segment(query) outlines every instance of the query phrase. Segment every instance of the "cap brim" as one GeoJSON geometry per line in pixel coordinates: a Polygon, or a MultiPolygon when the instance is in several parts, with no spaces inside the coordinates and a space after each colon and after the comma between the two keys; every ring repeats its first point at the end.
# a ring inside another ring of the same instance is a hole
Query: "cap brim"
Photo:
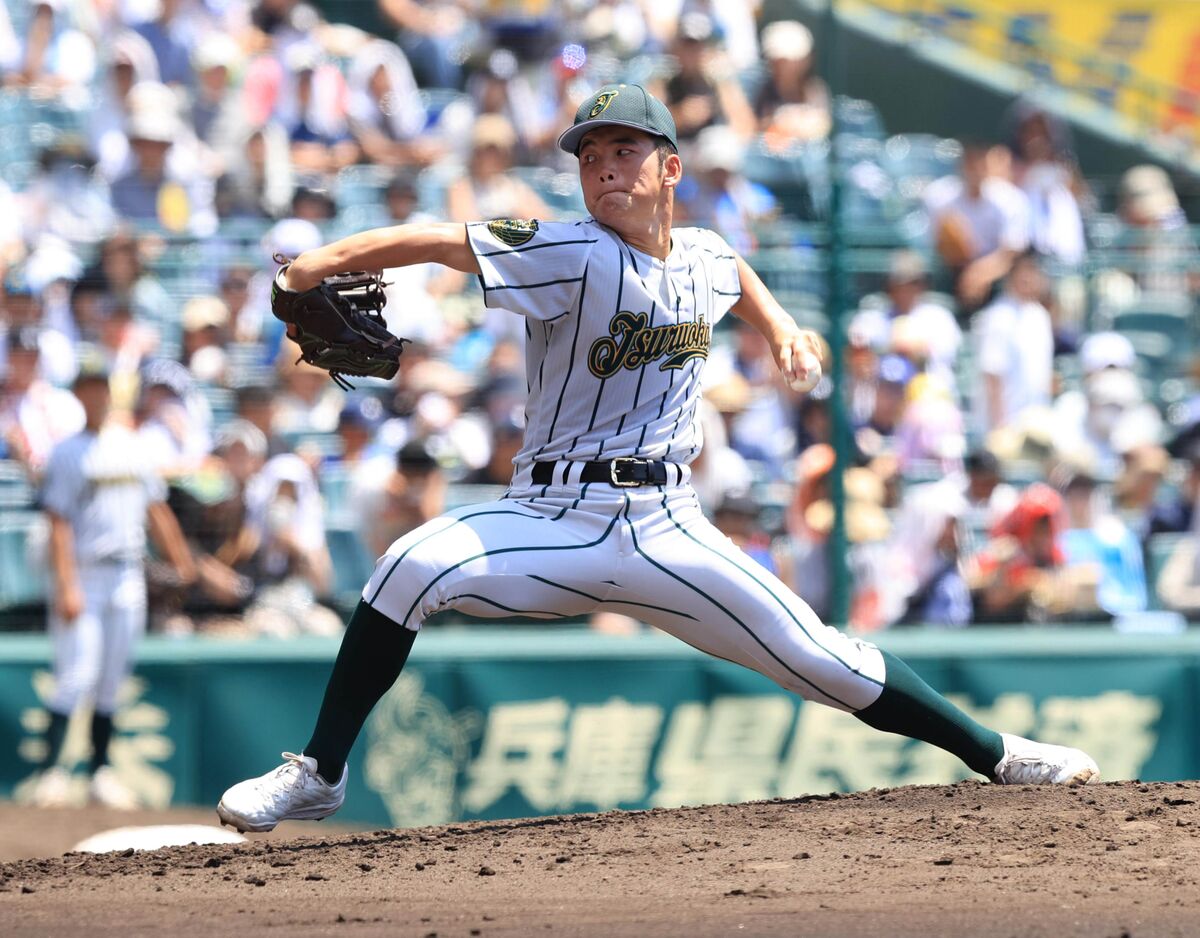
{"type": "Polygon", "coordinates": [[[594,129],[605,126],[622,126],[630,128],[652,137],[659,137],[670,142],[668,138],[661,134],[653,133],[642,126],[629,122],[610,119],[599,118],[574,125],[560,135],[557,142],[560,149],[573,155],[576,154],[583,137],[594,129]]]}

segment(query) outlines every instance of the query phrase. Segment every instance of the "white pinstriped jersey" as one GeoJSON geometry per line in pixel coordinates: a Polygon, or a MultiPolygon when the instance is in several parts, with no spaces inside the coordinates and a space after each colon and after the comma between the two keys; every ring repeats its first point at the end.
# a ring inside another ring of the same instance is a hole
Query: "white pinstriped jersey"
{"type": "Polygon", "coordinates": [[[68,521],[72,529],[76,561],[81,565],[110,562],[141,562],[146,550],[146,514],[149,504],[166,499],[166,485],[153,472],[144,448],[132,432],[118,425],[108,425],[98,434],[85,430],[61,442],[52,452],[47,466],[41,494],[41,505],[68,521]]]}
{"type": "Polygon", "coordinates": [[[740,297],[740,281],[734,253],[717,233],[697,228],[673,228],[671,252],[664,262],[629,246],[609,229],[590,218],[574,224],[504,221],[468,224],[468,239],[481,267],[480,280],[487,306],[508,309],[526,317],[526,364],[529,395],[526,410],[525,445],[517,457],[514,484],[526,482],[533,461],[589,461],[628,455],[687,464],[698,452],[702,441],[695,417],[713,327],[740,297]]]}

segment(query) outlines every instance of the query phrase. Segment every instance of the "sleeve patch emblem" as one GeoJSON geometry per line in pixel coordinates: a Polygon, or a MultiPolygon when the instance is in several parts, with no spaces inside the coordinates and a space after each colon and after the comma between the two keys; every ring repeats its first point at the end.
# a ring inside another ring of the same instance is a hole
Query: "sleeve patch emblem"
{"type": "Polygon", "coordinates": [[[487,227],[490,233],[498,240],[511,247],[518,246],[530,241],[539,228],[538,220],[499,219],[488,222],[487,227]]]}

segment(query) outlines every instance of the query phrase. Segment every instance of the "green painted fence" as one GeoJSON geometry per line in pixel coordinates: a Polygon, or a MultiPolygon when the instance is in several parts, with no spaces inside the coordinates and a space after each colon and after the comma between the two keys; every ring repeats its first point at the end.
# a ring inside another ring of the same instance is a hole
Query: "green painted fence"
{"type": "MultiPolygon", "coordinates": [[[[951,781],[967,775],[954,758],[928,746],[871,730],[847,715],[800,701],[754,673],[708,657],[658,633],[626,638],[538,629],[434,628],[420,638],[405,674],[373,714],[355,749],[344,820],[396,826],[562,812],[736,801],[837,790],[951,781]]],[[[951,634],[886,633],[879,641],[981,719],[1001,729],[1085,747],[1097,758],[1106,778],[1182,779],[1200,777],[1200,634],[1140,637],[1089,629],[1043,632],[997,629],[951,634]]],[[[279,752],[305,743],[337,645],[327,640],[237,642],[145,640],[136,674],[126,685],[113,746],[114,767],[149,804],[214,804],[227,784],[276,765],[279,752]]],[[[49,643],[42,637],[3,637],[0,651],[0,795],[21,795],[31,781],[45,719],[40,703],[50,692],[49,643]]],[[[68,735],[66,758],[81,764],[86,756],[87,723],[77,718],[68,735]]]]}

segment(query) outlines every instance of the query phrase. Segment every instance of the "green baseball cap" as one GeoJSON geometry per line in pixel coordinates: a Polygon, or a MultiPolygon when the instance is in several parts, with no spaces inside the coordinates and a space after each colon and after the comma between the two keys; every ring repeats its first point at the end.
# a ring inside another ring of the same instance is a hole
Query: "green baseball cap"
{"type": "Polygon", "coordinates": [[[601,88],[581,104],[576,114],[573,125],[558,138],[558,146],[567,153],[577,154],[581,140],[591,130],[601,126],[614,125],[631,127],[664,139],[677,149],[676,128],[675,123],[667,107],[639,84],[613,84],[601,88]]]}

